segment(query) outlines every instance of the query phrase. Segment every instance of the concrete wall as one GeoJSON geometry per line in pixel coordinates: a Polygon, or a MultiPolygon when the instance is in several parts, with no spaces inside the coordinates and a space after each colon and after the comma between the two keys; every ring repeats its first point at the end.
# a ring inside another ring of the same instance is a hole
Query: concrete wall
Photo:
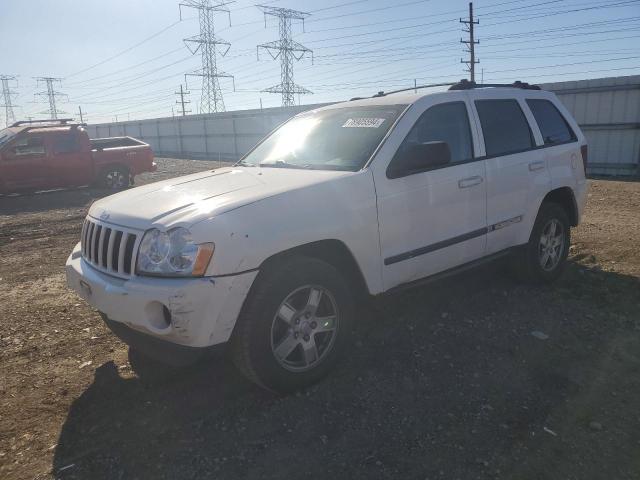
{"type": "Polygon", "coordinates": [[[130,136],[149,143],[158,157],[170,157],[234,161],[240,158],[266,135],[276,127],[300,112],[323,106],[319,104],[284,108],[272,108],[198,115],[193,115],[92,125],[87,126],[88,135],[92,138],[119,136],[130,136]]]}
{"type": "MultiPolygon", "coordinates": [[[[274,128],[297,113],[322,106],[318,104],[284,108],[272,108],[187,116],[93,125],[88,126],[89,135],[94,138],[126,135],[141,139],[151,145],[157,156],[234,161],[238,159],[274,128]]],[[[589,173],[611,175],[640,175],[640,75],[543,84],[541,88],[554,91],[580,124],[589,142],[589,173]]]]}

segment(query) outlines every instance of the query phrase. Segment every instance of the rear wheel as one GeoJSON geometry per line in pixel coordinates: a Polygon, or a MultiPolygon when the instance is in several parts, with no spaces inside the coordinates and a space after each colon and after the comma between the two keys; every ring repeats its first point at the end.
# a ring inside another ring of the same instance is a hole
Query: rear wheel
{"type": "Polygon", "coordinates": [[[565,267],[570,243],[570,223],[565,209],[554,203],[544,203],[541,207],[533,227],[529,242],[520,249],[514,261],[515,272],[520,279],[533,283],[550,283],[560,276],[565,267]]]}
{"type": "Polygon", "coordinates": [[[316,382],[329,372],[346,346],[353,322],[355,308],[353,298],[347,284],[341,274],[332,265],[314,258],[297,256],[291,257],[261,273],[238,320],[232,343],[233,362],[249,378],[265,388],[280,392],[288,392],[298,390],[316,382]]]}
{"type": "Polygon", "coordinates": [[[130,183],[130,174],[128,168],[121,166],[110,166],[104,170],[100,179],[100,183],[102,187],[111,190],[115,190],[115,191],[124,189],[128,187],[130,183]]]}

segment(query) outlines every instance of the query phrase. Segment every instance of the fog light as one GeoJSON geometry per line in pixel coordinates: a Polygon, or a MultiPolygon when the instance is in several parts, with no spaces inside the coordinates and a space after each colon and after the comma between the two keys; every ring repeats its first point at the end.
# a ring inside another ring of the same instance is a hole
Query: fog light
{"type": "Polygon", "coordinates": [[[171,325],[171,313],[167,307],[161,303],[156,301],[153,301],[146,305],[145,312],[147,322],[151,329],[160,332],[168,330],[171,325]]]}

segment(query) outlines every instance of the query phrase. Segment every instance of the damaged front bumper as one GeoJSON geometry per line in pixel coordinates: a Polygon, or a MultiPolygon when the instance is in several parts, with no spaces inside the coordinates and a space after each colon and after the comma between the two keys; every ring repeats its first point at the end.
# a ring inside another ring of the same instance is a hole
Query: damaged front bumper
{"type": "Polygon", "coordinates": [[[187,278],[158,278],[134,276],[129,279],[118,278],[98,271],[82,258],[79,243],[67,260],[66,273],[68,285],[112,322],[117,322],[131,329],[161,340],[188,347],[207,347],[228,341],[243,304],[257,271],[221,277],[187,278]]]}

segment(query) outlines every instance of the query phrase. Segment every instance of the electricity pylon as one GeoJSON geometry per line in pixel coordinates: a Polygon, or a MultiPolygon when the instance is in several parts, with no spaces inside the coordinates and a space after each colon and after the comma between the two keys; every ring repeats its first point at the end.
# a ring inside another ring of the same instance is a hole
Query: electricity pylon
{"type": "Polygon", "coordinates": [[[280,57],[281,67],[281,84],[262,90],[267,93],[282,93],[282,106],[286,107],[295,105],[295,94],[310,94],[312,92],[301,86],[295,84],[293,74],[293,67],[294,61],[300,61],[306,54],[310,53],[313,60],[313,52],[301,44],[292,39],[291,24],[292,20],[302,20],[304,26],[304,19],[310,15],[309,13],[283,8],[258,5],[257,7],[264,13],[266,26],[266,20],[267,16],[273,16],[279,18],[279,28],[280,40],[257,45],[257,54],[259,59],[260,48],[266,50],[274,60],[280,57]]]}
{"type": "Polygon", "coordinates": [[[0,80],[2,87],[2,97],[3,103],[0,107],[4,107],[5,111],[5,116],[6,126],[8,126],[15,122],[14,106],[12,102],[12,98],[18,94],[10,89],[10,82],[16,82],[17,80],[15,76],[11,75],[0,75],[0,80]]]}
{"type": "Polygon", "coordinates": [[[180,17],[182,18],[181,6],[198,10],[200,34],[184,39],[185,45],[194,56],[200,50],[201,58],[201,68],[185,75],[185,83],[188,76],[197,76],[202,77],[202,87],[200,109],[200,113],[224,112],[225,108],[224,102],[218,78],[229,78],[234,79],[232,75],[218,71],[217,58],[219,46],[221,46],[220,55],[224,57],[230,49],[230,43],[216,36],[214,32],[214,13],[226,12],[229,16],[229,24],[231,24],[229,11],[227,5],[234,2],[223,0],[184,0],[179,4],[180,10],[180,17]]]}
{"type": "Polygon", "coordinates": [[[34,95],[42,98],[46,96],[48,100],[49,106],[49,114],[51,119],[57,119],[59,113],[67,113],[57,109],[56,100],[59,97],[67,97],[67,95],[60,92],[56,91],[54,87],[54,83],[61,83],[62,78],[48,77],[37,77],[36,80],[39,86],[41,82],[46,82],[47,91],[39,92],[34,95]]]}

